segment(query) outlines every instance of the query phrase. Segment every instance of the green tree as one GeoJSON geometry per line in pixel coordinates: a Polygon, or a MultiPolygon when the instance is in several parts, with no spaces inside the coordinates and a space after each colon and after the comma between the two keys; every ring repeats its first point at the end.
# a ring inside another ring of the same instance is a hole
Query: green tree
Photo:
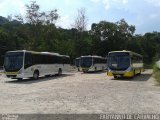
{"type": "Polygon", "coordinates": [[[48,12],[41,12],[40,10],[40,6],[35,2],[37,1],[31,1],[31,4],[27,4],[26,7],[26,14],[25,18],[23,18],[20,16],[16,16],[17,20],[19,20],[26,25],[25,30],[28,36],[28,38],[31,38],[27,41],[28,45],[28,48],[26,49],[33,50],[37,50],[41,51],[42,46],[41,43],[45,42],[44,40],[46,40],[46,44],[50,42],[52,38],[50,37],[49,39],[50,32],[54,30],[55,29],[55,25],[54,25],[56,21],[59,17],[59,16],[56,9],[52,10],[48,12]],[[49,36],[46,39],[42,39],[47,35],[49,36]]]}

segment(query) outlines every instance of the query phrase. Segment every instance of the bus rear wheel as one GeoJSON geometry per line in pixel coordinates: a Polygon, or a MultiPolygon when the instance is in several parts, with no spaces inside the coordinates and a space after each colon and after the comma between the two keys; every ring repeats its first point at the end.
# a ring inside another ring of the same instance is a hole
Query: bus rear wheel
{"type": "Polygon", "coordinates": [[[61,67],[58,71],[58,76],[62,75],[62,70],[61,67]]]}
{"type": "Polygon", "coordinates": [[[87,73],[88,71],[87,70],[83,70],[83,73],[87,73]]]}
{"type": "Polygon", "coordinates": [[[97,67],[95,67],[95,71],[97,71],[97,67]]]}
{"type": "Polygon", "coordinates": [[[39,72],[36,70],[33,75],[33,79],[36,80],[37,80],[39,76],[39,72]]]}
{"type": "Polygon", "coordinates": [[[104,65],[102,68],[102,71],[104,71],[104,65]]]}

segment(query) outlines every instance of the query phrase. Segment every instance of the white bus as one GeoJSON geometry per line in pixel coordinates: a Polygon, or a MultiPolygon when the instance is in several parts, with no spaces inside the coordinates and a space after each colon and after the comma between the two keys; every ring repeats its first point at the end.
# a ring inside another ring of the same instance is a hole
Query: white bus
{"type": "Polygon", "coordinates": [[[5,54],[4,67],[4,72],[6,76],[7,77],[20,80],[24,78],[30,78],[38,79],[39,76],[43,76],[55,74],[61,75],[63,71],[64,72],[69,72],[70,70],[70,58],[69,56],[61,55],[57,53],[45,52],[39,52],[23,50],[18,50],[20,51],[9,51],[5,54]]]}
{"type": "Polygon", "coordinates": [[[114,78],[116,78],[120,76],[121,77],[132,77],[136,75],[137,74],[141,74],[141,73],[143,70],[143,60],[142,55],[139,54],[131,51],[127,51],[123,50],[124,51],[113,51],[108,53],[108,73],[107,71],[108,76],[114,76],[114,78]]]}
{"type": "Polygon", "coordinates": [[[80,61],[80,65],[83,72],[96,71],[105,70],[107,66],[107,60],[104,58],[100,56],[92,56],[88,55],[90,56],[81,56],[80,61]]]}

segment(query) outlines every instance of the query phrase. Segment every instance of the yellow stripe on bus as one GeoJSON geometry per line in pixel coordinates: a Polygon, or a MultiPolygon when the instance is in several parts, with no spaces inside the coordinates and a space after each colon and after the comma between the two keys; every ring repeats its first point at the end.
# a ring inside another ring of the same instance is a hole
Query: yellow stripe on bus
{"type": "Polygon", "coordinates": [[[17,75],[19,73],[17,72],[4,72],[4,74],[9,75],[17,75]]]}
{"type": "MultiPolygon", "coordinates": [[[[126,77],[132,77],[134,74],[134,72],[132,71],[128,72],[123,73],[123,76],[126,77]]],[[[107,72],[108,77],[109,76],[113,76],[114,73],[112,72],[107,72]]],[[[118,76],[118,73],[116,73],[117,74],[118,76]]],[[[121,74],[119,74],[119,75],[120,75],[121,74]]]]}

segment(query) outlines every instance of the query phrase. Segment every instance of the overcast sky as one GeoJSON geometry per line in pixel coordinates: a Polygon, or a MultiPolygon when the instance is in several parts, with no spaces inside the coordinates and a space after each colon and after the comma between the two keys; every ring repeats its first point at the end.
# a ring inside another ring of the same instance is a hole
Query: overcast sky
{"type": "MultiPolygon", "coordinates": [[[[86,9],[86,13],[88,20],[88,28],[89,30],[92,23],[97,23],[102,20],[113,22],[119,21],[120,19],[124,18],[127,22],[128,23],[136,26],[136,33],[139,34],[143,34],[147,32],[158,31],[160,31],[160,0],[36,0],[37,2],[40,6],[42,11],[48,11],[55,8],[59,10],[58,11],[60,18],[56,24],[56,25],[60,26],[64,28],[71,28],[71,24],[73,23],[77,13],[78,8],[84,8],[86,9]]],[[[2,16],[6,17],[9,15],[15,16],[14,15],[20,14],[24,15],[25,13],[25,5],[30,3],[31,0],[0,0],[0,16],[2,16]]]]}

